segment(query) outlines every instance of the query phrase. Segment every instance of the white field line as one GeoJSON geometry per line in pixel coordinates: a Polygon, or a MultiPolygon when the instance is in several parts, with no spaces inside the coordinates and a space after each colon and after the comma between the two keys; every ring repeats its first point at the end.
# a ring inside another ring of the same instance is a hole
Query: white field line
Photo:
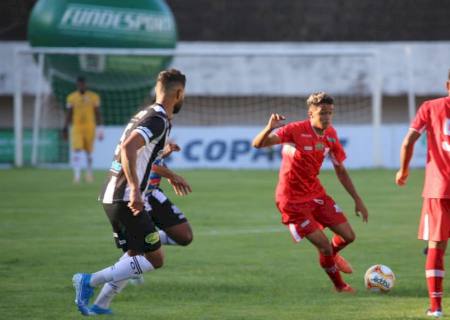
{"type": "Polygon", "coordinates": [[[195,225],[194,228],[194,235],[205,236],[225,236],[234,235],[251,234],[272,233],[276,233],[287,232],[286,228],[280,227],[272,227],[250,228],[237,228],[217,229],[203,230],[199,231],[195,231],[195,225]]]}

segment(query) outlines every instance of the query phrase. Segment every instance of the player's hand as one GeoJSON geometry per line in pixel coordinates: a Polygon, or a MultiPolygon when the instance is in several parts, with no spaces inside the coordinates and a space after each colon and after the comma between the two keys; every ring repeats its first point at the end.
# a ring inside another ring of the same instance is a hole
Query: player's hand
{"type": "Polygon", "coordinates": [[[61,132],[62,137],[64,141],[67,141],[68,139],[68,128],[66,127],[64,127],[61,132]]]}
{"type": "Polygon", "coordinates": [[[355,212],[356,216],[358,216],[362,217],[363,222],[367,223],[368,221],[368,211],[365,205],[361,199],[357,199],[355,202],[355,212]]]}
{"type": "Polygon", "coordinates": [[[100,142],[101,141],[104,139],[104,133],[103,128],[97,128],[97,138],[100,142]]]}
{"type": "Polygon", "coordinates": [[[409,174],[409,172],[404,172],[401,170],[399,170],[396,174],[395,181],[398,186],[404,186],[406,184],[409,174]]]}
{"type": "Polygon", "coordinates": [[[169,142],[164,146],[163,153],[163,157],[167,157],[168,156],[173,152],[178,152],[182,149],[177,144],[169,142]]]}
{"type": "Polygon", "coordinates": [[[142,198],[142,196],[139,189],[135,190],[131,190],[130,195],[130,200],[128,204],[128,206],[132,212],[133,214],[133,216],[137,216],[144,208],[144,202],[142,198]]]}
{"type": "Polygon", "coordinates": [[[172,186],[174,190],[177,195],[182,196],[186,195],[192,192],[192,190],[188,182],[182,177],[178,175],[175,175],[169,179],[168,180],[169,182],[172,186]]]}
{"type": "Polygon", "coordinates": [[[268,122],[267,127],[272,130],[283,126],[285,125],[282,121],[286,119],[284,116],[277,113],[273,113],[270,118],[268,122]]]}

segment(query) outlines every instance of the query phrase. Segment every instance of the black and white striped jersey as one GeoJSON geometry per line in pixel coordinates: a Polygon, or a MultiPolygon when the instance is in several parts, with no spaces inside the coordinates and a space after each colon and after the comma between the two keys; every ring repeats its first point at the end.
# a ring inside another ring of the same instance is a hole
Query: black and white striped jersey
{"type": "Polygon", "coordinates": [[[130,121],[126,127],[115,150],[114,157],[107,180],[98,199],[105,203],[111,203],[121,201],[129,201],[130,189],[121,164],[121,145],[133,131],[138,132],[145,140],[145,145],[137,151],[136,168],[137,174],[140,184],[141,191],[144,192],[147,186],[152,163],[162,151],[167,137],[170,131],[170,124],[163,106],[156,104],[146,108],[135,115],[130,121]]]}

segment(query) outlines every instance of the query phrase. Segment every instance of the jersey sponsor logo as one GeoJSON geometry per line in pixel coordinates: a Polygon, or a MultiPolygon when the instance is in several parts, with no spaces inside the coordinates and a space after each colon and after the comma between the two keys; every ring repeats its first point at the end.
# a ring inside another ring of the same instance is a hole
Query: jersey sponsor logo
{"type": "Polygon", "coordinates": [[[310,224],[310,220],[306,220],[299,225],[303,228],[304,228],[310,224]]]}
{"type": "Polygon", "coordinates": [[[310,138],[312,138],[312,135],[311,134],[307,134],[303,133],[302,132],[301,137],[310,138]]]}
{"type": "Polygon", "coordinates": [[[323,143],[319,142],[317,144],[316,142],[315,149],[315,150],[320,151],[324,150],[325,147],[323,143]]]}
{"type": "Polygon", "coordinates": [[[311,146],[304,146],[304,150],[307,151],[312,151],[313,149],[313,147],[311,146]]]}
{"type": "Polygon", "coordinates": [[[85,30],[91,30],[109,32],[113,31],[125,33],[138,33],[173,32],[173,26],[171,18],[155,12],[153,13],[147,11],[101,6],[74,4],[69,4],[66,9],[59,24],[60,28],[66,29],[85,30]]]}
{"type": "Polygon", "coordinates": [[[145,237],[145,242],[152,245],[157,243],[160,239],[159,234],[158,232],[154,232],[149,234],[145,237]]]}

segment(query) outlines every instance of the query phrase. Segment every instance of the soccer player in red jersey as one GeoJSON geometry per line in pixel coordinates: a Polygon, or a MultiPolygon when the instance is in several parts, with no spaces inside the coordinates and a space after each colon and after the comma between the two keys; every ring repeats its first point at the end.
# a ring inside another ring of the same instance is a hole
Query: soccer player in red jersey
{"type": "Polygon", "coordinates": [[[305,237],[319,250],[319,259],[321,267],[325,270],[338,292],[354,292],[353,288],[342,279],[340,272],[351,273],[353,269],[338,252],[355,240],[355,235],[343,212],[326,192],[318,177],[324,158],[329,155],[333,163],[336,174],[339,180],[355,202],[355,213],[362,216],[364,222],[368,221],[368,212],[343,164],[346,155],[335,130],[332,126],[332,119],[334,107],[334,102],[332,97],[323,92],[311,94],[307,101],[309,119],[294,122],[284,125],[285,116],[277,114],[272,114],[267,125],[253,140],[253,147],[259,148],[282,144],[282,161],[279,173],[279,180],[276,192],[276,204],[282,216],[282,223],[288,226],[294,241],[298,242],[305,237]],[[335,234],[330,243],[322,228],[329,227],[335,234]]]}
{"type": "Polygon", "coordinates": [[[418,235],[419,239],[428,241],[428,250],[425,268],[430,301],[430,306],[426,313],[430,316],[442,317],[442,307],[441,302],[443,293],[444,263],[444,256],[450,234],[450,71],[446,85],[449,96],[424,102],[419,109],[403,142],[400,155],[400,168],[396,175],[396,182],[400,187],[406,183],[409,173],[409,164],[413,154],[414,145],[424,130],[427,134],[427,161],[426,165],[422,212],[418,235]]]}

